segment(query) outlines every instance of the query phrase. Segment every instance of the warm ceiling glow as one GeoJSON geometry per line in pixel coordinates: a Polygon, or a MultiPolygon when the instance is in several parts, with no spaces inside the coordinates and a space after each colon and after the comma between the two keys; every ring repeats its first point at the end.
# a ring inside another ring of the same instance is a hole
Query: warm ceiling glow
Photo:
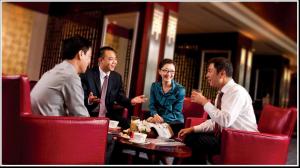
{"type": "Polygon", "coordinates": [[[239,32],[248,38],[250,38],[252,40],[258,40],[258,38],[254,35],[249,32],[245,31],[241,31],[239,32]]]}

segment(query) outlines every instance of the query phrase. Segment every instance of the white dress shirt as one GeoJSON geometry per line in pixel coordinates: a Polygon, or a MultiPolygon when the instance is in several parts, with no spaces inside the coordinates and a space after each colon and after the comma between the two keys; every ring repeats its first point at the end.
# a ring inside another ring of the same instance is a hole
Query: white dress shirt
{"type": "MultiPolygon", "coordinates": [[[[100,80],[101,84],[100,88],[102,88],[104,80],[104,77],[107,75],[109,78],[110,72],[110,71],[107,73],[106,73],[99,67],[100,76],[100,80]]],[[[100,94],[101,94],[101,93],[100,92],[100,94]]]]}
{"type": "MultiPolygon", "coordinates": [[[[99,73],[100,71],[99,75],[100,81],[101,84],[99,88],[100,88],[100,93],[102,90],[101,89],[103,85],[104,81],[104,78],[107,74],[108,78],[110,74],[110,70],[108,73],[105,73],[99,66],[99,73]]],[[[99,111],[100,103],[99,104],[99,105],[93,109],[93,112],[98,112],[99,111]]],[[[89,101],[89,98],[88,100],[88,105],[92,105],[93,103],[89,101]]],[[[98,94],[101,95],[101,93],[98,94]]],[[[99,97],[100,99],[100,96],[99,97]]]]}
{"type": "Polygon", "coordinates": [[[221,110],[217,109],[218,108],[209,102],[204,105],[204,110],[207,112],[211,119],[208,120],[199,125],[194,126],[194,132],[212,132],[214,128],[216,122],[223,128],[230,128],[238,130],[242,130],[258,132],[256,120],[252,104],[252,100],[249,94],[246,89],[236,83],[231,79],[225,85],[221,90],[224,94],[221,100],[222,101],[221,106],[221,110]]]}

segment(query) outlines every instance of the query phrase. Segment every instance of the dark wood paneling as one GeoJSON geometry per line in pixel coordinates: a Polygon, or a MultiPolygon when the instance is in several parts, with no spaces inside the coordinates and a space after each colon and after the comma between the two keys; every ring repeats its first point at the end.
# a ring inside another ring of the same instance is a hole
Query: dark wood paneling
{"type": "Polygon", "coordinates": [[[277,27],[284,33],[288,36],[295,41],[297,41],[297,2],[245,2],[241,3],[243,4],[250,9],[263,18],[277,27]]]}
{"type": "MultiPolygon", "coordinates": [[[[190,93],[193,88],[198,88],[200,72],[200,67],[202,70],[202,75],[206,76],[205,75],[206,64],[204,63],[208,60],[204,60],[203,67],[201,67],[202,53],[203,51],[210,50],[219,53],[214,55],[224,56],[224,52],[226,51],[230,52],[230,59],[233,65],[233,79],[238,82],[239,71],[240,67],[240,56],[242,47],[248,50],[252,48],[252,41],[244,36],[236,32],[229,33],[213,33],[193,34],[189,34],[177,35],[176,39],[175,52],[174,60],[179,64],[176,68],[178,69],[175,78],[186,87],[187,94],[185,95],[190,96],[190,93]],[[188,60],[192,60],[191,62],[188,60]]],[[[205,93],[212,101],[215,97],[215,92],[217,91],[210,87],[206,88],[200,88],[203,89],[205,93]]],[[[203,82],[207,82],[204,80],[202,80],[202,85],[203,87],[203,82]]]]}
{"type": "Polygon", "coordinates": [[[253,99],[253,101],[255,101],[255,107],[259,109],[260,108],[262,108],[262,98],[266,96],[267,92],[272,97],[270,98],[274,97],[274,103],[271,102],[273,105],[278,106],[280,105],[280,86],[284,71],[284,68],[288,66],[289,64],[289,60],[279,55],[254,55],[253,57],[252,68],[251,77],[250,94],[253,99]],[[256,78],[258,78],[257,90],[255,91],[255,87],[256,78]],[[256,76],[256,71],[259,70],[259,76],[256,76]],[[255,93],[256,91],[256,101],[254,98],[255,93]]]}

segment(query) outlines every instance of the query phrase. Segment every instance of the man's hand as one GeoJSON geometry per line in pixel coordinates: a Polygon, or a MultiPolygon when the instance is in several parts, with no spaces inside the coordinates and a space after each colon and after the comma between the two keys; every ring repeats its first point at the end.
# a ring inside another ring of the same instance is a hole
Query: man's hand
{"type": "Polygon", "coordinates": [[[93,95],[93,92],[90,92],[89,95],[88,99],[88,103],[91,104],[98,103],[96,104],[100,103],[100,99],[93,95]]]}
{"type": "Polygon", "coordinates": [[[180,139],[184,139],[186,135],[190,134],[190,133],[194,132],[194,131],[193,127],[188,127],[190,128],[185,128],[180,130],[178,134],[178,136],[180,139]]]}
{"type": "Polygon", "coordinates": [[[192,91],[191,98],[191,102],[194,102],[202,105],[203,106],[208,102],[210,101],[204,96],[203,96],[202,92],[194,91],[192,91]]]}
{"type": "Polygon", "coordinates": [[[136,97],[135,96],[132,100],[131,98],[131,104],[134,105],[139,103],[143,103],[147,101],[148,99],[145,95],[141,95],[136,97]]]}

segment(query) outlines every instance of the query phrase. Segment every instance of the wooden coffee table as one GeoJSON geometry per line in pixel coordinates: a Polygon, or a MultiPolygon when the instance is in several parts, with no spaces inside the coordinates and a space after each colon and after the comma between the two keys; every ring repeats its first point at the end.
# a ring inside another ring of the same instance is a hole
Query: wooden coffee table
{"type": "Polygon", "coordinates": [[[139,152],[143,152],[147,154],[150,161],[154,164],[158,164],[161,158],[163,158],[167,156],[171,157],[175,157],[174,158],[173,164],[180,164],[184,158],[190,157],[192,155],[192,151],[188,146],[184,145],[174,145],[170,146],[158,145],[152,143],[140,144],[133,143],[128,140],[118,136],[116,140],[116,141],[122,149],[127,149],[134,150],[136,154],[135,157],[139,157],[139,152]]]}

